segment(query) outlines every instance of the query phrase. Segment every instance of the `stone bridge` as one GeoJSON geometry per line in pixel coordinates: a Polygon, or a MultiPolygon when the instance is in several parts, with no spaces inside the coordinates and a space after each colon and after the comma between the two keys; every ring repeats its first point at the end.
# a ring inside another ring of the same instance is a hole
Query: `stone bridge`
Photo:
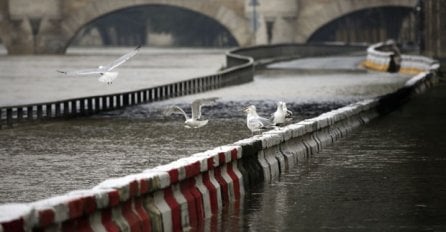
{"type": "Polygon", "coordinates": [[[332,22],[349,14],[363,10],[384,7],[396,7],[411,10],[416,6],[416,0],[376,0],[372,1],[354,0],[264,0],[190,0],[186,1],[182,0],[35,0],[31,1],[27,0],[0,0],[0,39],[10,54],[51,54],[64,53],[78,32],[89,23],[105,15],[128,8],[151,5],[180,7],[210,17],[227,29],[232,35],[239,46],[295,42],[296,43],[306,42],[319,30],[332,22]]]}

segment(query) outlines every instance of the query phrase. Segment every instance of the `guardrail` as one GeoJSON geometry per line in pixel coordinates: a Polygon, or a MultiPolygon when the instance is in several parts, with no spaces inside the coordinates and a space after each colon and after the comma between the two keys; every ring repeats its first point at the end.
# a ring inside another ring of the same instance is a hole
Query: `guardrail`
{"type": "MultiPolygon", "coordinates": [[[[277,62],[278,60],[282,60],[299,58],[341,54],[346,54],[353,52],[364,51],[368,46],[358,44],[358,45],[353,44],[333,43],[311,43],[309,44],[285,44],[263,45],[241,48],[231,51],[233,53],[247,57],[252,57],[258,66],[259,65],[266,64],[272,62],[277,62]]],[[[231,60],[233,59],[227,55],[227,66],[230,67],[238,64],[237,60],[231,60]]]]}
{"type": "Polygon", "coordinates": [[[366,59],[363,63],[364,67],[374,70],[384,72],[398,72],[406,74],[415,75],[422,72],[429,72],[432,70],[436,70],[440,67],[438,61],[432,59],[427,57],[414,55],[401,55],[399,51],[394,42],[390,40],[390,41],[383,42],[372,45],[367,49],[367,55],[366,59]]]}
{"type": "Polygon", "coordinates": [[[0,129],[13,126],[14,124],[29,121],[66,117],[74,117],[91,115],[103,111],[107,111],[135,105],[157,101],[165,100],[170,98],[193,94],[252,81],[254,74],[254,63],[252,58],[239,55],[228,54],[234,62],[237,61],[239,65],[228,68],[218,73],[174,83],[115,94],[100,95],[90,96],[36,104],[8,106],[0,107],[0,129]]]}
{"type": "Polygon", "coordinates": [[[0,205],[0,232],[19,231],[50,231],[54,230],[89,231],[172,231],[193,230],[197,228],[212,228],[217,225],[202,225],[206,223],[217,223],[209,219],[226,207],[239,204],[247,189],[259,183],[273,181],[289,169],[326,146],[347,135],[353,129],[360,126],[381,115],[387,113],[405,102],[412,96],[433,85],[436,81],[435,72],[423,72],[412,78],[400,89],[384,96],[362,101],[322,114],[320,116],[266,132],[260,135],[196,154],[140,173],[118,178],[108,179],[91,189],[71,192],[64,195],[30,203],[20,203],[0,205]]]}
{"type": "Polygon", "coordinates": [[[325,113],[317,117],[266,132],[259,136],[253,137],[190,156],[140,173],[119,178],[108,179],[91,189],[71,192],[64,195],[26,204],[12,204],[0,205],[0,232],[17,231],[66,230],[75,231],[176,231],[193,230],[197,228],[216,228],[204,223],[217,223],[209,219],[220,212],[225,207],[239,204],[247,189],[259,183],[273,181],[289,169],[326,146],[347,135],[354,128],[358,127],[404,103],[411,95],[424,90],[435,82],[435,76],[431,73],[421,73],[408,81],[405,86],[393,93],[376,98],[362,101],[325,113]]]}
{"type": "Polygon", "coordinates": [[[113,110],[130,106],[164,100],[175,97],[199,93],[232,85],[242,84],[253,80],[255,62],[275,60],[286,58],[310,56],[333,55],[335,54],[361,50],[364,46],[345,45],[335,44],[331,45],[323,44],[279,44],[268,46],[258,46],[246,48],[240,48],[229,51],[226,55],[227,68],[218,73],[174,83],[115,94],[99,95],[68,99],[59,101],[25,105],[17,105],[0,107],[0,129],[11,127],[15,124],[45,119],[75,117],[92,115],[99,112],[113,110]]]}

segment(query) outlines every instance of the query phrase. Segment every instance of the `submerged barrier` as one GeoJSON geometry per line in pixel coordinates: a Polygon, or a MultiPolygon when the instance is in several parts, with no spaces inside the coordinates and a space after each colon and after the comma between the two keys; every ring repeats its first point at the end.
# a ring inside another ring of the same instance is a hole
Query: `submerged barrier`
{"type": "Polygon", "coordinates": [[[435,83],[436,79],[433,65],[430,72],[422,72],[407,81],[403,87],[392,93],[375,98],[362,101],[322,114],[317,117],[268,131],[262,134],[203,152],[135,174],[119,178],[108,179],[91,189],[74,191],[63,195],[29,203],[17,203],[0,205],[0,232],[19,231],[161,231],[208,230],[213,226],[206,223],[216,223],[211,219],[227,207],[240,208],[246,191],[253,186],[263,182],[272,182],[282,174],[326,146],[347,135],[354,129],[381,115],[388,113],[408,100],[412,95],[423,91],[435,83]]]}
{"type": "Polygon", "coordinates": [[[355,103],[294,124],[268,131],[262,134],[210,150],[135,174],[119,178],[108,179],[91,189],[71,192],[64,195],[26,204],[10,204],[0,205],[0,232],[19,231],[161,231],[209,230],[205,223],[228,206],[239,207],[247,190],[252,186],[262,182],[271,182],[300,162],[328,145],[345,136],[353,129],[368,122],[373,119],[394,109],[409,99],[412,95],[421,92],[436,82],[436,76],[432,73],[421,73],[406,82],[404,86],[395,92],[379,97],[355,103]]]}
{"type": "Polygon", "coordinates": [[[394,41],[387,41],[371,45],[367,50],[367,55],[366,59],[363,63],[364,66],[369,69],[384,72],[390,71],[391,72],[398,72],[406,74],[415,75],[422,72],[429,72],[432,70],[436,70],[440,67],[438,61],[432,59],[427,57],[414,55],[401,55],[394,41]]]}
{"type": "Polygon", "coordinates": [[[135,105],[164,100],[171,98],[194,94],[225,87],[233,85],[241,84],[252,81],[254,76],[254,63],[252,58],[239,55],[227,54],[232,60],[237,61],[239,65],[228,68],[215,74],[199,77],[192,78],[184,81],[119,93],[90,96],[68,99],[57,101],[22,105],[4,106],[0,107],[0,129],[4,128],[11,127],[15,124],[45,119],[75,117],[91,115],[103,111],[108,111],[135,105]]]}
{"type": "Polygon", "coordinates": [[[254,74],[255,61],[274,60],[296,57],[328,55],[332,55],[352,51],[359,51],[365,49],[364,46],[325,44],[279,44],[267,46],[258,46],[246,48],[240,48],[229,51],[226,55],[226,68],[215,74],[193,78],[184,81],[158,86],[120,93],[82,97],[51,102],[47,102],[31,104],[7,106],[0,107],[0,129],[11,127],[16,124],[45,119],[77,117],[91,115],[100,112],[113,110],[130,106],[164,100],[171,98],[194,94],[234,85],[242,84],[253,80],[254,74]]]}

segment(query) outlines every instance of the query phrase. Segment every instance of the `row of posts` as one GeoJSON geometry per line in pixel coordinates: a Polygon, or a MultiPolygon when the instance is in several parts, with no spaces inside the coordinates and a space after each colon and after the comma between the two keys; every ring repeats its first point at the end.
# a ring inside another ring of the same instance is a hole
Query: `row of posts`
{"type": "Polygon", "coordinates": [[[327,45],[321,44],[277,44],[266,46],[257,46],[249,48],[240,48],[230,51],[226,55],[226,69],[216,74],[192,79],[180,82],[134,91],[109,95],[93,96],[46,103],[27,105],[0,107],[0,129],[4,128],[11,127],[16,123],[23,121],[31,121],[37,119],[55,118],[85,116],[97,113],[103,111],[113,110],[129,106],[163,100],[170,98],[175,97],[198,93],[228,86],[241,84],[253,81],[254,77],[254,60],[291,58],[297,56],[306,57],[326,55],[331,55],[353,51],[365,50],[366,47],[362,45],[337,45],[331,44],[327,45]]]}
{"type": "Polygon", "coordinates": [[[0,107],[0,129],[11,127],[15,124],[21,122],[44,119],[55,118],[65,118],[91,115],[103,111],[108,111],[134,105],[169,99],[170,98],[203,92],[231,85],[239,84],[248,81],[252,81],[253,75],[253,63],[240,67],[240,70],[233,70],[203,77],[196,78],[184,81],[151,88],[122,93],[107,95],[94,96],[51,102],[36,104],[14,106],[0,107]]]}

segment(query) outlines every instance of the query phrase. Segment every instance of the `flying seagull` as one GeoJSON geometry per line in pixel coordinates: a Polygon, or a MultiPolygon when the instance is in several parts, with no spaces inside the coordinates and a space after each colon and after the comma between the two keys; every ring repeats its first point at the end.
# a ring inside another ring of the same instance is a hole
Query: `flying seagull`
{"type": "Polygon", "coordinates": [[[277,104],[277,109],[272,115],[272,121],[274,125],[281,125],[290,120],[291,120],[292,113],[291,111],[287,109],[286,103],[282,101],[279,101],[277,104]]]}
{"type": "Polygon", "coordinates": [[[183,114],[185,118],[185,127],[188,128],[199,128],[205,126],[208,122],[208,120],[200,120],[201,118],[201,110],[202,106],[207,105],[209,105],[215,102],[217,98],[216,97],[212,98],[198,99],[193,101],[191,107],[191,119],[184,111],[184,110],[179,107],[175,105],[171,106],[164,110],[164,112],[163,112],[165,116],[169,116],[174,113],[181,114],[183,114]]]}
{"type": "Polygon", "coordinates": [[[114,79],[118,76],[118,72],[112,72],[113,68],[114,69],[128,60],[132,57],[137,54],[141,45],[139,45],[133,50],[123,55],[117,59],[110,63],[106,65],[102,65],[95,69],[89,69],[73,71],[66,71],[56,70],[59,72],[69,76],[73,76],[94,75],[99,75],[99,77],[98,81],[109,84],[111,84],[114,79]]]}
{"type": "Polygon", "coordinates": [[[274,124],[268,119],[262,117],[258,115],[256,111],[256,107],[254,105],[250,105],[244,110],[247,115],[247,126],[251,131],[253,136],[255,132],[259,132],[265,129],[269,129],[274,128],[274,124]]]}

